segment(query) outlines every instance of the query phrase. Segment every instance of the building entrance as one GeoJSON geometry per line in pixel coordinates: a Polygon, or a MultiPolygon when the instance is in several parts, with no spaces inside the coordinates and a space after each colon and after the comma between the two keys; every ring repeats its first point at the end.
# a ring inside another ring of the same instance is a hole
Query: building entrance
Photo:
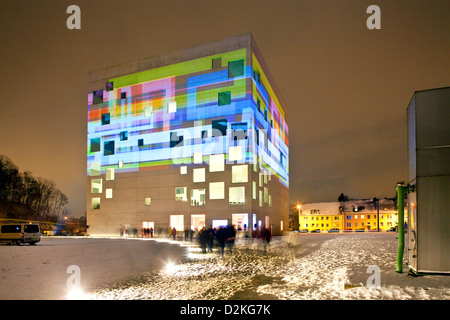
{"type": "Polygon", "coordinates": [[[142,225],[141,236],[146,238],[151,237],[153,237],[154,233],[154,222],[144,221],[143,220],[142,225]]]}

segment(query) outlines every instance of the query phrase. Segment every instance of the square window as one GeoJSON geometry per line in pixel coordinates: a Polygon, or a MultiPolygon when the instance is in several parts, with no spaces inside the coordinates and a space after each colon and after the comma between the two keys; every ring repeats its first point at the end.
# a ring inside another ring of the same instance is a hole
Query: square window
{"type": "Polygon", "coordinates": [[[222,59],[220,58],[214,58],[216,59],[212,59],[212,69],[217,69],[222,67],[222,59]]]}
{"type": "Polygon", "coordinates": [[[112,188],[109,188],[105,190],[106,199],[110,199],[113,198],[113,193],[112,189],[113,190],[112,188]]]}
{"type": "Polygon", "coordinates": [[[229,151],[228,158],[229,161],[238,161],[242,160],[242,150],[241,146],[236,146],[234,147],[229,147],[229,151]]]}
{"type": "Polygon", "coordinates": [[[224,171],[225,167],[225,163],[224,154],[218,154],[216,155],[211,155],[209,159],[210,161],[209,168],[209,172],[217,172],[224,171]]]}
{"type": "Polygon", "coordinates": [[[187,174],[187,166],[181,166],[180,169],[180,174],[184,175],[187,174]]]}
{"type": "Polygon", "coordinates": [[[187,201],[187,187],[176,187],[175,190],[175,200],[178,201],[187,201]]]}
{"type": "Polygon", "coordinates": [[[92,179],[91,182],[91,193],[95,194],[100,193],[102,193],[102,179],[92,179]]]}
{"type": "Polygon", "coordinates": [[[227,105],[231,104],[231,91],[228,91],[224,92],[219,92],[218,95],[218,105],[220,106],[227,105]]]}
{"type": "Polygon", "coordinates": [[[95,138],[90,140],[90,151],[91,153],[94,152],[100,151],[100,138],[95,138]]]}
{"type": "Polygon", "coordinates": [[[217,199],[225,199],[225,183],[223,182],[210,182],[209,185],[209,198],[210,200],[217,199]]]}
{"type": "Polygon", "coordinates": [[[115,178],[115,172],[114,168],[107,168],[105,174],[106,177],[105,178],[107,181],[112,180],[116,179],[115,178]]]}
{"type": "Polygon", "coordinates": [[[245,202],[245,187],[230,187],[229,190],[229,204],[244,204],[245,202]]]}
{"type": "Polygon", "coordinates": [[[205,189],[191,189],[191,206],[196,206],[205,205],[205,189]]]}
{"type": "Polygon", "coordinates": [[[91,209],[96,210],[100,209],[100,198],[92,198],[91,201],[91,209]]]}
{"type": "Polygon", "coordinates": [[[90,167],[90,175],[93,176],[99,176],[101,172],[101,169],[100,162],[91,162],[90,167]]]}
{"type": "Polygon", "coordinates": [[[212,137],[225,136],[227,135],[227,120],[225,119],[222,119],[218,120],[213,120],[212,123],[212,137]]]}
{"type": "Polygon", "coordinates": [[[169,102],[168,105],[168,113],[171,113],[176,112],[177,107],[177,103],[175,101],[173,102],[169,102]]]}
{"type": "Polygon", "coordinates": [[[144,117],[151,117],[152,115],[153,108],[151,107],[145,107],[144,110],[144,117]]]}
{"type": "Polygon", "coordinates": [[[184,145],[183,141],[183,137],[181,134],[179,137],[177,132],[171,132],[170,135],[170,148],[182,146],[184,145]]]}
{"type": "Polygon", "coordinates": [[[171,228],[175,228],[178,231],[183,231],[184,229],[184,215],[170,215],[170,226],[171,228]]]}
{"type": "Polygon", "coordinates": [[[150,197],[146,197],[144,202],[145,206],[150,206],[151,204],[151,198],[150,197]]]}
{"type": "Polygon", "coordinates": [[[128,131],[124,131],[120,132],[120,141],[124,141],[128,140],[128,131]]]}
{"type": "Polygon", "coordinates": [[[231,124],[232,136],[232,140],[235,141],[239,140],[243,140],[247,139],[247,123],[245,122],[241,123],[237,123],[231,124]]]}
{"type": "Polygon", "coordinates": [[[112,91],[114,89],[113,82],[107,82],[106,85],[106,91],[112,91]]]}
{"type": "Polygon", "coordinates": [[[101,115],[103,116],[102,117],[101,121],[102,125],[105,125],[110,124],[110,113],[105,113],[101,115]]]}
{"type": "Polygon", "coordinates": [[[194,183],[201,182],[205,182],[205,168],[196,168],[198,169],[193,169],[193,181],[194,183]]]}
{"type": "Polygon", "coordinates": [[[113,141],[108,141],[104,143],[104,154],[105,156],[109,155],[113,155],[115,152],[115,142],[113,141]]]}
{"type": "Polygon", "coordinates": [[[121,99],[126,99],[127,97],[127,93],[125,92],[121,92],[121,99]]]}
{"type": "Polygon", "coordinates": [[[103,90],[97,90],[93,92],[93,104],[98,104],[103,103],[103,90]]]}
{"type": "Polygon", "coordinates": [[[142,147],[144,144],[144,139],[138,139],[138,147],[142,147]]]}
{"type": "Polygon", "coordinates": [[[244,59],[240,59],[242,60],[230,61],[228,64],[228,77],[230,78],[234,77],[243,76],[244,74],[244,59]]]}
{"type": "Polygon", "coordinates": [[[193,157],[193,163],[196,164],[201,164],[203,161],[202,152],[194,152],[193,157]]]}
{"type": "Polygon", "coordinates": [[[232,183],[244,183],[248,182],[248,165],[244,164],[246,165],[236,165],[232,167],[232,183]]]}

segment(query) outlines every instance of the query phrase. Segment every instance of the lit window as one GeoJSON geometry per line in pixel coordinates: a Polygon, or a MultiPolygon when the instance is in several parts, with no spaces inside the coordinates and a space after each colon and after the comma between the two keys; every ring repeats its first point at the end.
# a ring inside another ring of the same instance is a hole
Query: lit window
{"type": "Polygon", "coordinates": [[[205,182],[205,168],[196,168],[198,169],[193,169],[193,181],[194,183],[199,182],[205,182]]]}
{"type": "Polygon", "coordinates": [[[150,197],[146,197],[144,202],[145,206],[150,206],[151,204],[151,198],[150,197]]]}
{"type": "Polygon", "coordinates": [[[118,163],[118,167],[121,168],[123,167],[123,163],[124,164],[122,160],[121,159],[118,163]]]}
{"type": "Polygon", "coordinates": [[[101,172],[100,171],[101,169],[100,162],[91,162],[90,167],[90,175],[92,176],[96,176],[100,175],[101,172]]]}
{"type": "Polygon", "coordinates": [[[202,152],[194,152],[193,157],[193,163],[196,164],[201,164],[203,161],[202,152]]]}
{"type": "Polygon", "coordinates": [[[113,189],[111,188],[107,188],[105,191],[106,200],[107,199],[109,199],[113,198],[113,189]]]}
{"type": "Polygon", "coordinates": [[[263,205],[263,197],[262,190],[259,190],[259,206],[262,207],[263,205]]]}
{"type": "Polygon", "coordinates": [[[252,199],[255,199],[256,201],[257,197],[257,186],[256,181],[252,181],[252,199]]]}
{"type": "Polygon", "coordinates": [[[206,225],[205,220],[206,222],[205,216],[204,214],[194,215],[196,214],[192,215],[191,216],[191,229],[194,230],[200,230],[206,225]]]}
{"type": "Polygon", "coordinates": [[[272,197],[269,193],[269,197],[268,195],[269,199],[269,207],[272,207],[272,197]]]}
{"type": "Polygon", "coordinates": [[[177,107],[177,103],[175,101],[173,102],[169,102],[168,105],[168,113],[171,113],[176,112],[177,107]]]}
{"type": "Polygon", "coordinates": [[[114,168],[108,168],[107,167],[105,176],[106,180],[114,180],[115,178],[115,172],[114,168]]]}
{"type": "Polygon", "coordinates": [[[209,198],[210,200],[217,199],[225,199],[225,183],[223,182],[213,182],[209,183],[209,198]]]}
{"type": "Polygon", "coordinates": [[[91,182],[91,193],[102,193],[102,179],[92,179],[91,182]]]}
{"type": "Polygon", "coordinates": [[[196,206],[205,205],[205,189],[191,189],[191,206],[196,206]]]}
{"type": "Polygon", "coordinates": [[[174,228],[178,231],[183,231],[184,229],[184,215],[170,215],[170,227],[172,228],[176,227],[174,228]]]}
{"type": "Polygon", "coordinates": [[[232,167],[232,183],[244,183],[248,182],[248,165],[236,165],[232,167]]]}
{"type": "Polygon", "coordinates": [[[268,188],[264,187],[264,203],[268,203],[269,200],[267,199],[269,198],[268,193],[268,188]]]}
{"type": "Polygon", "coordinates": [[[228,160],[231,161],[237,161],[242,160],[242,150],[241,146],[236,146],[234,147],[229,147],[229,155],[228,160]]]}
{"type": "Polygon", "coordinates": [[[144,110],[144,117],[151,117],[152,115],[153,108],[151,107],[145,107],[144,110]]]}
{"type": "Polygon", "coordinates": [[[244,204],[245,202],[245,187],[230,187],[229,190],[229,204],[244,204]]]}
{"type": "Polygon", "coordinates": [[[181,166],[180,169],[180,174],[184,175],[187,174],[187,166],[181,166]]]}
{"type": "Polygon", "coordinates": [[[91,201],[91,209],[98,210],[96,209],[100,209],[100,198],[92,198],[91,201]]]}
{"type": "Polygon", "coordinates": [[[187,187],[176,187],[175,190],[175,200],[178,201],[187,201],[187,187]]]}
{"type": "Polygon", "coordinates": [[[220,154],[216,155],[211,155],[210,158],[209,171],[212,172],[218,172],[223,171],[225,170],[224,161],[224,154],[220,154]]]}

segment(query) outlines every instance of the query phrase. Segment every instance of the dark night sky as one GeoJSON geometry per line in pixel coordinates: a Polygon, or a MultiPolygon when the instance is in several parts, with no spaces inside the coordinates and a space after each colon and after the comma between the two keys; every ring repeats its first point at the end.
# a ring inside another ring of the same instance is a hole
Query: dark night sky
{"type": "Polygon", "coordinates": [[[289,108],[288,124],[290,129],[290,202],[335,201],[341,192],[354,198],[391,197],[395,195],[395,184],[406,179],[406,109],[414,91],[450,85],[450,1],[355,0],[301,1],[272,0],[210,1],[60,0],[0,0],[1,87],[0,108],[0,154],[8,155],[21,171],[30,170],[34,175],[54,180],[59,188],[69,197],[71,214],[78,216],[84,213],[86,197],[86,149],[87,73],[96,69],[189,47],[251,31],[289,108]],[[81,30],[68,30],[66,9],[71,3],[81,7],[81,30]],[[381,7],[381,30],[368,30],[366,9],[371,3],[381,7]]]}

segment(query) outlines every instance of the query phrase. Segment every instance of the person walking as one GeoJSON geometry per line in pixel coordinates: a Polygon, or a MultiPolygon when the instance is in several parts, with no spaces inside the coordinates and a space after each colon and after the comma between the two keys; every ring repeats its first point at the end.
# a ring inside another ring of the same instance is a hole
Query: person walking
{"type": "Polygon", "coordinates": [[[223,227],[219,227],[216,234],[216,238],[219,245],[219,251],[223,257],[224,252],[225,242],[226,237],[225,230],[223,227]]]}
{"type": "Polygon", "coordinates": [[[225,240],[226,238],[226,244],[229,252],[232,253],[232,247],[233,247],[236,235],[236,231],[233,225],[229,225],[226,229],[226,235],[225,240]]]}
{"type": "Polygon", "coordinates": [[[205,227],[203,227],[199,232],[199,240],[202,251],[202,253],[206,253],[206,248],[208,240],[209,233],[207,231],[205,227]]]}
{"type": "Polygon", "coordinates": [[[175,227],[173,227],[172,232],[173,240],[176,240],[176,234],[177,232],[175,227]]]}
{"type": "Polygon", "coordinates": [[[267,245],[270,243],[271,239],[271,233],[269,229],[267,228],[266,228],[263,233],[263,237],[264,251],[268,250],[267,249],[267,245]]]}

